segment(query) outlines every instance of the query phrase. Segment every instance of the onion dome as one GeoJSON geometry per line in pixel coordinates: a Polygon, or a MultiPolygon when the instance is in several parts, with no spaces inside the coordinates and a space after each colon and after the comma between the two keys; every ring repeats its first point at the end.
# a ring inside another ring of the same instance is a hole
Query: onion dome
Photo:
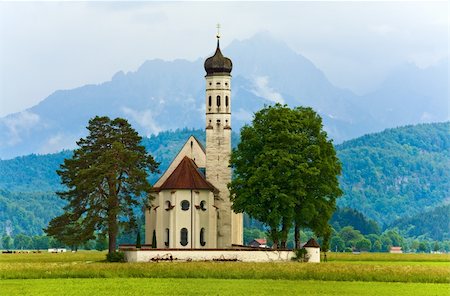
{"type": "Polygon", "coordinates": [[[207,73],[207,75],[220,74],[218,73],[223,74],[224,73],[229,74],[232,70],[232,61],[228,58],[223,56],[223,55],[220,50],[219,43],[219,38],[217,41],[217,48],[214,55],[206,59],[204,65],[205,70],[207,73]]]}

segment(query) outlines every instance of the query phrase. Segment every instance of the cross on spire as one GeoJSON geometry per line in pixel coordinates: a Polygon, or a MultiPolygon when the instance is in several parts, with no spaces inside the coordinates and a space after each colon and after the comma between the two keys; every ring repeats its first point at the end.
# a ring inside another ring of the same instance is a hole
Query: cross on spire
{"type": "Polygon", "coordinates": [[[217,35],[216,36],[218,40],[220,37],[220,24],[218,23],[216,27],[217,27],[217,35]]]}

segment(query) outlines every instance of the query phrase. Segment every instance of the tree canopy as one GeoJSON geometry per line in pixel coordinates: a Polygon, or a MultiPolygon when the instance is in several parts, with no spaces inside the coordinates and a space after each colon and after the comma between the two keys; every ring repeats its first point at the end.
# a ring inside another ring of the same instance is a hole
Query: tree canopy
{"type": "Polygon", "coordinates": [[[230,163],[234,170],[234,178],[229,185],[234,212],[246,212],[249,216],[262,222],[270,228],[269,233],[276,247],[285,248],[288,232],[294,223],[296,227],[296,235],[301,227],[307,227],[315,231],[318,235],[329,236],[331,232],[328,222],[335,209],[336,199],[342,194],[336,177],[340,174],[341,166],[331,141],[327,139],[327,134],[323,131],[322,121],[319,115],[310,108],[298,107],[293,109],[277,104],[273,106],[268,106],[257,112],[251,125],[245,126],[241,129],[241,141],[232,153],[230,163]]]}
{"type": "Polygon", "coordinates": [[[157,172],[158,164],[146,151],[144,147],[140,145],[141,138],[125,119],[117,118],[113,120],[107,117],[95,117],[89,121],[88,129],[89,133],[87,137],[80,139],[76,144],[80,147],[74,151],[72,158],[65,159],[57,173],[61,178],[61,183],[67,186],[67,191],[56,192],[60,197],[67,201],[63,214],[53,219],[45,231],[50,235],[72,246],[71,240],[75,237],[82,243],[95,237],[95,232],[108,233],[110,253],[115,251],[117,235],[121,225],[124,229],[136,229],[136,220],[133,210],[148,196],[151,186],[146,179],[149,173],[157,172]]]}

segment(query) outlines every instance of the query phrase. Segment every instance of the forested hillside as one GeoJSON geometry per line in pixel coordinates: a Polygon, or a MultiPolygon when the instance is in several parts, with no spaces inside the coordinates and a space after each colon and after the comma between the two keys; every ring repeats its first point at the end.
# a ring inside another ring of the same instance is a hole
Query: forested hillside
{"type": "Polygon", "coordinates": [[[439,241],[450,240],[450,203],[445,205],[434,208],[432,210],[421,212],[411,217],[403,217],[393,222],[389,227],[396,227],[405,235],[411,237],[421,237],[425,236],[439,241]]]}
{"type": "Polygon", "coordinates": [[[55,171],[64,160],[66,158],[71,157],[72,153],[71,151],[61,151],[63,152],[53,154],[39,155],[32,154],[27,156],[19,157],[9,160],[0,160],[0,189],[4,189],[13,192],[53,192],[62,189],[59,177],[55,171]]]}
{"type": "Polygon", "coordinates": [[[42,229],[47,226],[48,222],[54,217],[61,214],[64,201],[59,198],[52,192],[30,192],[24,193],[16,192],[15,193],[0,189],[0,222],[1,236],[5,234],[11,234],[15,235],[21,233],[31,235],[42,234],[42,229]]]}
{"type": "MultiPolygon", "coordinates": [[[[441,207],[449,202],[450,166],[450,123],[436,123],[390,129],[380,133],[363,136],[336,146],[343,165],[343,174],[341,178],[341,185],[345,195],[337,202],[341,208],[336,214],[332,221],[342,227],[350,225],[364,233],[378,232],[387,227],[397,227],[404,233],[410,236],[448,239],[448,233],[438,233],[449,225],[448,207],[441,207]],[[375,220],[379,225],[381,230],[376,230],[375,220]],[[345,208],[357,209],[360,213],[345,208]]],[[[71,156],[70,150],[55,154],[41,155],[33,155],[0,161],[0,236],[5,233],[6,227],[15,234],[22,232],[29,234],[38,234],[51,218],[60,213],[63,202],[53,192],[61,189],[59,178],[55,172],[64,159],[71,156]]],[[[203,144],[205,140],[204,131],[184,129],[175,131],[164,132],[143,140],[144,145],[160,164],[161,173],[165,170],[188,137],[194,134],[203,144]]],[[[238,135],[234,132],[232,138],[233,146],[239,141],[238,135]]],[[[149,179],[153,184],[160,175],[153,175],[149,179]]]]}
{"type": "Polygon", "coordinates": [[[337,146],[338,154],[343,166],[343,173],[341,179],[341,186],[345,195],[338,201],[339,205],[356,209],[385,226],[390,225],[399,218],[418,214],[449,202],[450,194],[450,122],[446,123],[424,124],[385,130],[380,133],[367,135],[344,143],[337,146]]]}

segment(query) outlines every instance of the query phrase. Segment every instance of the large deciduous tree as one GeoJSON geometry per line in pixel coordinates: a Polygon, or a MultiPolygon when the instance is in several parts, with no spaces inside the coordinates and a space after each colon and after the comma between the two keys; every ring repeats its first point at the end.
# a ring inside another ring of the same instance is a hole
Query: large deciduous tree
{"type": "Polygon", "coordinates": [[[274,248],[285,248],[289,230],[295,224],[297,248],[299,244],[299,231],[301,226],[311,228],[317,235],[329,237],[330,229],[328,222],[335,208],[336,198],[342,194],[337,178],[341,170],[341,166],[331,141],[323,130],[322,122],[320,116],[310,108],[299,107],[292,109],[284,105],[277,104],[264,108],[255,114],[252,124],[241,128],[241,141],[237,148],[233,150],[230,163],[234,170],[234,178],[229,185],[234,212],[246,212],[249,216],[258,220],[269,226],[269,233],[274,243],[274,248]]]}
{"type": "Polygon", "coordinates": [[[50,235],[73,244],[72,238],[77,238],[80,243],[95,238],[96,233],[107,233],[109,238],[109,252],[115,252],[118,232],[120,227],[126,230],[136,228],[136,219],[133,211],[149,193],[151,186],[147,181],[148,174],[157,171],[158,163],[146,152],[144,147],[140,145],[141,138],[125,119],[117,118],[113,120],[107,117],[95,117],[89,121],[88,129],[89,133],[87,137],[80,139],[76,144],[80,147],[75,150],[72,158],[66,159],[57,172],[63,184],[67,186],[67,190],[56,194],[68,202],[64,209],[64,214],[53,219],[45,231],[50,235]]]}

